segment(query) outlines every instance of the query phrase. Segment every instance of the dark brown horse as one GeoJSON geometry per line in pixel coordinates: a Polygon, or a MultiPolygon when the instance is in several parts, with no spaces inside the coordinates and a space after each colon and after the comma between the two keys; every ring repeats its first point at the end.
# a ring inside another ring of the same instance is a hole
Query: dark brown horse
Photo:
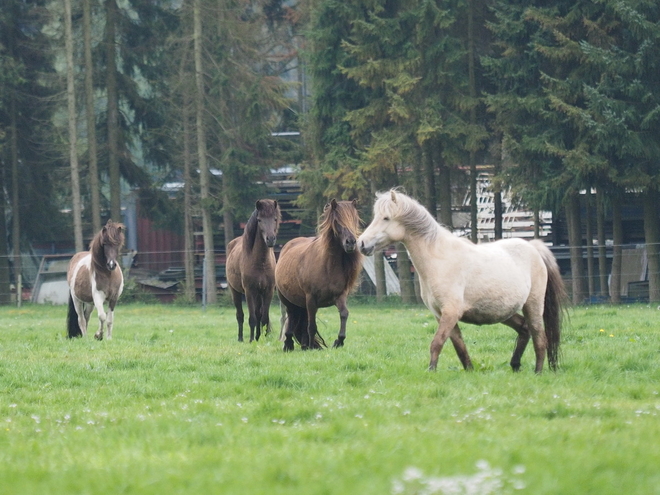
{"type": "Polygon", "coordinates": [[[285,341],[283,351],[290,351],[294,349],[293,337],[297,340],[303,349],[318,348],[326,344],[317,331],[316,315],[318,308],[336,305],[340,315],[340,331],[333,347],[343,347],[346,331],[346,324],[349,313],[346,304],[347,295],[355,286],[362,264],[362,256],[356,247],[360,221],[355,201],[342,201],[338,202],[333,199],[325,208],[318,227],[318,236],[311,238],[296,238],[287,243],[282,250],[275,271],[276,284],[280,298],[286,309],[287,316],[284,331],[285,341]]]}
{"type": "Polygon", "coordinates": [[[92,311],[96,307],[99,320],[99,328],[95,335],[95,339],[102,340],[103,336],[104,324],[107,324],[107,338],[112,339],[113,315],[115,306],[123,290],[124,282],[122,271],[117,261],[124,242],[124,224],[109,221],[95,236],[91,242],[89,251],[80,252],[74,255],[69,264],[67,279],[70,291],[67,324],[69,338],[85,336],[92,311]],[[104,309],[104,302],[108,300],[108,310],[107,315],[104,309]]]}
{"type": "Polygon", "coordinates": [[[269,310],[275,286],[275,257],[273,251],[281,218],[281,214],[277,201],[266,199],[256,201],[255,209],[245,226],[243,235],[232,240],[227,247],[226,273],[228,283],[236,309],[236,317],[238,324],[238,340],[243,342],[243,332],[244,314],[242,306],[242,298],[245,293],[249,314],[250,342],[258,340],[264,326],[266,333],[270,332],[269,310]]]}

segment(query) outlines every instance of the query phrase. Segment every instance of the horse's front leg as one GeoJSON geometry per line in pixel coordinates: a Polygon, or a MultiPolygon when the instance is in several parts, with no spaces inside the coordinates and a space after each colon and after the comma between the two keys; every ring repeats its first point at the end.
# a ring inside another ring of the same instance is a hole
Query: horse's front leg
{"type": "Polygon", "coordinates": [[[273,296],[273,288],[265,291],[262,302],[261,324],[264,329],[265,335],[270,334],[271,330],[270,316],[269,313],[272,300],[273,296]]]}
{"type": "Polygon", "coordinates": [[[248,319],[250,330],[250,342],[253,342],[255,339],[255,329],[256,331],[256,340],[258,341],[260,334],[259,322],[260,322],[259,314],[260,308],[258,308],[258,294],[257,296],[251,291],[246,290],[246,300],[249,314],[248,319]]]}
{"type": "Polygon", "coordinates": [[[283,350],[285,352],[290,352],[294,350],[293,331],[291,328],[290,311],[290,303],[284,297],[281,292],[278,292],[280,301],[281,313],[281,317],[280,321],[282,326],[281,327],[280,340],[284,341],[283,350]]]}
{"type": "Polygon", "coordinates": [[[438,319],[437,317],[438,324],[438,328],[430,346],[430,359],[429,370],[432,371],[436,370],[439,355],[447,339],[451,334],[459,319],[458,316],[445,310],[438,319]]]}
{"type": "Polygon", "coordinates": [[[472,370],[473,368],[471,361],[458,324],[456,324],[452,330],[449,336],[457,354],[465,370],[472,370]]]}
{"type": "Polygon", "coordinates": [[[109,301],[109,309],[107,315],[106,323],[107,337],[108,341],[112,339],[112,334],[114,319],[114,309],[116,305],[116,301],[109,301]]]}
{"type": "Polygon", "coordinates": [[[346,334],[346,326],[349,314],[346,303],[347,295],[343,294],[336,300],[336,306],[339,311],[340,319],[340,328],[338,336],[333,345],[334,348],[343,347],[346,334]]]}
{"type": "Polygon", "coordinates": [[[93,299],[95,308],[96,308],[99,321],[99,326],[98,330],[94,335],[97,340],[103,340],[103,335],[104,325],[106,321],[107,317],[104,307],[105,298],[102,292],[93,291],[93,299]]]}

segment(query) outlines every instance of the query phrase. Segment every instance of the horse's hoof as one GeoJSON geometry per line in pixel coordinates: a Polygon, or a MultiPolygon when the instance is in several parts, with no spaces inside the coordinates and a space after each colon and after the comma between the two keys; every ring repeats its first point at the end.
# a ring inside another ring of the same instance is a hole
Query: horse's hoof
{"type": "Polygon", "coordinates": [[[344,346],[344,342],[343,339],[336,339],[333,345],[333,348],[337,348],[342,347],[344,346]]]}
{"type": "Polygon", "coordinates": [[[286,343],[283,346],[283,351],[286,352],[292,352],[294,350],[293,345],[290,345],[286,343]]]}
{"type": "Polygon", "coordinates": [[[103,340],[103,335],[98,333],[94,335],[95,339],[100,341],[103,340]]]}

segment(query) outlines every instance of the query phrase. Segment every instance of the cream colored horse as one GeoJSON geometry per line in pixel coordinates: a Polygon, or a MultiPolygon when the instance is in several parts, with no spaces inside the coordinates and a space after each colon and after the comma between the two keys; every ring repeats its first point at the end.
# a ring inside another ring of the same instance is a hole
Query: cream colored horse
{"type": "Polygon", "coordinates": [[[520,360],[531,335],[536,357],[535,372],[542,372],[546,353],[551,369],[557,369],[562,311],[565,290],[555,258],[550,251],[541,241],[535,240],[530,242],[519,239],[507,239],[485,244],[474,244],[467,240],[454,236],[450,231],[439,225],[427,210],[415,200],[394,189],[388,192],[377,194],[372,222],[358,239],[358,245],[363,254],[370,255],[375,250],[400,241],[406,246],[419,277],[422,299],[435,316],[439,326],[430,347],[430,370],[436,370],[439,355],[448,337],[451,341],[464,368],[471,369],[472,364],[458,325],[459,321],[480,325],[484,324],[505,323],[518,333],[517,343],[510,364],[514,371],[520,370],[520,360]]]}

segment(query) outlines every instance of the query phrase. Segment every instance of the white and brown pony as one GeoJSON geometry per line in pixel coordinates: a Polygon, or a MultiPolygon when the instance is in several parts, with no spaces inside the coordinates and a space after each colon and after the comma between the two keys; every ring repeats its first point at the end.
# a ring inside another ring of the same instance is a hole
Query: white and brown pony
{"type": "Polygon", "coordinates": [[[277,201],[269,199],[256,200],[255,209],[246,223],[243,235],[232,240],[227,247],[226,272],[227,280],[235,307],[238,326],[238,341],[243,341],[243,332],[244,314],[242,306],[242,299],[245,294],[249,315],[250,341],[259,340],[263,327],[267,333],[271,330],[269,312],[275,285],[275,268],[276,262],[273,249],[281,220],[281,214],[277,201]]]}
{"type": "Polygon", "coordinates": [[[357,241],[360,249],[366,256],[392,243],[401,242],[406,246],[419,277],[423,302],[435,315],[438,326],[430,348],[430,370],[436,370],[439,355],[448,337],[451,341],[464,368],[471,369],[472,364],[458,325],[459,321],[480,325],[502,323],[514,329],[519,334],[510,364],[514,371],[519,371],[521,357],[531,335],[536,357],[535,372],[541,373],[547,352],[549,366],[554,370],[558,365],[562,308],[566,293],[556,261],[550,250],[539,240],[506,239],[484,244],[474,244],[467,240],[454,236],[450,231],[439,225],[427,210],[415,200],[394,189],[388,192],[378,194],[373,209],[373,220],[357,241]]]}
{"type": "Polygon", "coordinates": [[[118,262],[120,251],[124,243],[124,224],[109,221],[94,237],[91,242],[89,251],[76,253],[70,261],[67,276],[70,293],[67,319],[68,337],[72,338],[86,335],[91,312],[96,308],[99,320],[99,327],[95,335],[95,339],[103,340],[104,323],[107,327],[107,338],[112,339],[113,317],[114,309],[123,289],[124,283],[123,274],[118,262]],[[108,313],[104,309],[104,302],[108,301],[108,313]]]}

